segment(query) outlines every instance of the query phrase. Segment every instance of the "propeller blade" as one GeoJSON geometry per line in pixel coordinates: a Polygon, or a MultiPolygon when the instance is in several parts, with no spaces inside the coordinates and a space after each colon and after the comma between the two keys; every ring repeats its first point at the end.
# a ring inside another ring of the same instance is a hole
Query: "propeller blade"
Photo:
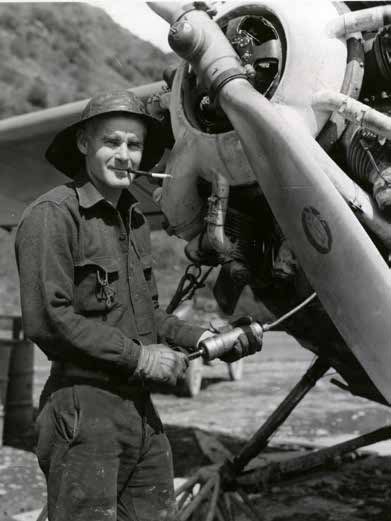
{"type": "Polygon", "coordinates": [[[322,154],[326,155],[302,124],[292,108],[287,108],[285,113],[252,88],[246,80],[236,79],[224,85],[219,94],[219,102],[238,134],[255,176],[266,196],[273,212],[285,235],[294,249],[300,263],[328,313],[348,345],[385,398],[391,403],[391,279],[388,267],[367,234],[322,168],[322,154]]]}
{"type": "Polygon", "coordinates": [[[146,2],[149,7],[158,15],[172,25],[178,18],[182,14],[188,10],[186,6],[190,5],[182,0],[177,2],[173,1],[167,2],[168,1],[154,2],[146,2]]]}

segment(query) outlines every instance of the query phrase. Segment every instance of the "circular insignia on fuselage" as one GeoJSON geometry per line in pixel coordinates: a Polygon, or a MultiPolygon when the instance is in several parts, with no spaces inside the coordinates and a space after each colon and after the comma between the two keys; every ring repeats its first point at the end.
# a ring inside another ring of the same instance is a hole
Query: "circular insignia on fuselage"
{"type": "Polygon", "coordinates": [[[332,237],[330,229],[325,219],[322,218],[318,210],[313,207],[305,207],[302,212],[302,223],[304,231],[308,240],[313,247],[322,254],[326,254],[331,251],[332,243],[332,237]]]}

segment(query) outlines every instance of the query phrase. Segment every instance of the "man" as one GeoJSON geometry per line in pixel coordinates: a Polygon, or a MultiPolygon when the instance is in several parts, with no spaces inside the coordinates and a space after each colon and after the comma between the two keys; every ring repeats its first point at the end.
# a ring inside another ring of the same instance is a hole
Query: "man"
{"type": "MultiPolygon", "coordinates": [[[[183,322],[159,309],[155,280],[152,272],[149,230],[148,225],[135,200],[128,190],[139,167],[150,168],[159,160],[159,123],[147,113],[143,103],[130,92],[119,91],[96,96],[88,103],[78,123],[59,132],[45,156],[57,168],[73,179],[71,183],[58,187],[42,196],[27,209],[19,226],[16,239],[16,251],[20,274],[22,309],[25,332],[52,360],[52,370],[41,397],[38,430],[37,457],[47,480],[49,521],[152,520],[171,520],[175,518],[172,462],[169,444],[148,393],[148,382],[176,383],[188,365],[186,355],[169,347],[175,345],[191,349],[206,331],[183,322]]],[[[245,337],[240,341],[247,353],[254,352],[256,347],[245,337]]]]}

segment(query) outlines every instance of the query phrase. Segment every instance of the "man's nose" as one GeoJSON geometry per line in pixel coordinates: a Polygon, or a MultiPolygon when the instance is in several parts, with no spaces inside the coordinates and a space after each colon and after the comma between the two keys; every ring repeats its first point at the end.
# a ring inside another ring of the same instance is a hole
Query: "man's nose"
{"type": "Polygon", "coordinates": [[[126,161],[128,161],[130,157],[128,147],[126,143],[123,143],[118,147],[116,155],[116,159],[123,162],[126,161]]]}

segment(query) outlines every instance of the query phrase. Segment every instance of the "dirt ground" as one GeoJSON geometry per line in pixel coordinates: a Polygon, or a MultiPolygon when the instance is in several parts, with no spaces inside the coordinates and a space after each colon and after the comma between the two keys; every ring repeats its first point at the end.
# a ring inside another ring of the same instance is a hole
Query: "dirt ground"
{"type": "MultiPolygon", "coordinates": [[[[312,360],[312,354],[299,347],[291,338],[281,334],[273,334],[265,338],[265,346],[262,352],[245,360],[243,378],[235,383],[230,381],[226,364],[218,362],[203,367],[202,392],[193,399],[178,397],[168,392],[156,394],[154,400],[165,424],[173,449],[176,476],[182,478],[190,475],[201,466],[210,464],[197,443],[196,431],[213,434],[235,455],[245,442],[260,426],[301,376],[312,360]]],[[[326,468],[294,481],[272,484],[260,494],[251,497],[261,514],[259,518],[265,521],[391,521],[391,449],[389,440],[376,447],[383,455],[365,455],[340,464],[334,462],[326,468]]],[[[283,455],[293,450],[299,455],[311,444],[323,446],[353,437],[390,423],[390,412],[388,408],[357,398],[353,398],[329,383],[330,374],[320,380],[317,386],[303,401],[271,441],[271,449],[283,455]]],[[[0,448],[0,521],[36,519],[38,513],[26,514],[39,508],[44,504],[45,484],[32,452],[32,437],[25,435],[20,438],[22,447],[30,450],[20,450],[10,447],[0,448]]],[[[46,376],[48,367],[46,360],[40,354],[36,358],[35,385],[35,402],[46,376]]]]}
{"type": "MultiPolygon", "coordinates": [[[[202,428],[204,433],[218,433],[218,438],[233,454],[237,453],[245,440],[249,438],[266,419],[296,382],[312,360],[312,355],[301,348],[290,338],[282,334],[275,334],[265,338],[264,351],[246,360],[242,381],[230,382],[227,377],[226,368],[220,364],[204,369],[203,392],[190,403],[181,398],[176,400],[175,409],[170,409],[168,397],[160,395],[155,398],[168,427],[168,432],[173,444],[177,475],[186,475],[207,461],[198,447],[192,425],[202,428]],[[179,424],[188,426],[188,433],[185,439],[183,429],[175,426],[179,419],[179,424]]],[[[329,466],[290,481],[270,484],[261,494],[251,496],[263,521],[391,521],[391,442],[387,441],[369,448],[383,454],[382,458],[373,452],[363,452],[349,456],[341,462],[332,462],[329,466]]],[[[307,452],[309,444],[328,446],[391,423],[389,409],[358,398],[352,398],[329,383],[331,372],[322,379],[297,408],[271,441],[271,450],[283,457],[286,451],[296,450],[299,455],[307,452]]]]}
{"type": "MultiPolygon", "coordinates": [[[[210,464],[197,443],[197,432],[212,434],[235,455],[279,404],[309,365],[314,356],[301,348],[288,335],[272,334],[265,339],[263,352],[245,360],[242,380],[235,382],[230,381],[226,364],[216,362],[203,368],[202,392],[193,399],[175,396],[170,392],[156,394],[154,400],[165,424],[173,450],[176,477],[183,478],[191,475],[201,466],[210,464]]],[[[376,451],[339,464],[335,461],[327,467],[292,481],[272,484],[265,490],[251,498],[260,512],[259,519],[266,521],[391,521],[391,442],[387,441],[369,448],[376,451]]],[[[295,454],[303,454],[309,445],[328,446],[391,423],[390,409],[349,395],[330,384],[331,371],[303,401],[271,440],[268,456],[278,453],[281,458],[291,451],[295,454]]],[[[12,446],[0,447],[0,521],[35,521],[45,501],[45,482],[34,455],[34,438],[31,431],[22,433],[12,446]]],[[[0,234],[0,243],[9,254],[9,258],[3,255],[0,264],[0,299],[3,314],[15,314],[18,309],[16,268],[11,261],[13,237],[9,234],[0,234]]],[[[166,305],[183,270],[181,266],[173,261],[171,250],[159,256],[167,260],[170,269],[157,273],[162,304],[166,305]]],[[[37,350],[35,364],[34,404],[37,404],[39,393],[48,372],[48,361],[37,350]]],[[[214,304],[208,295],[192,315],[192,320],[206,321],[213,317],[214,304]]],[[[166,248],[167,237],[160,240],[166,248]]]]}

